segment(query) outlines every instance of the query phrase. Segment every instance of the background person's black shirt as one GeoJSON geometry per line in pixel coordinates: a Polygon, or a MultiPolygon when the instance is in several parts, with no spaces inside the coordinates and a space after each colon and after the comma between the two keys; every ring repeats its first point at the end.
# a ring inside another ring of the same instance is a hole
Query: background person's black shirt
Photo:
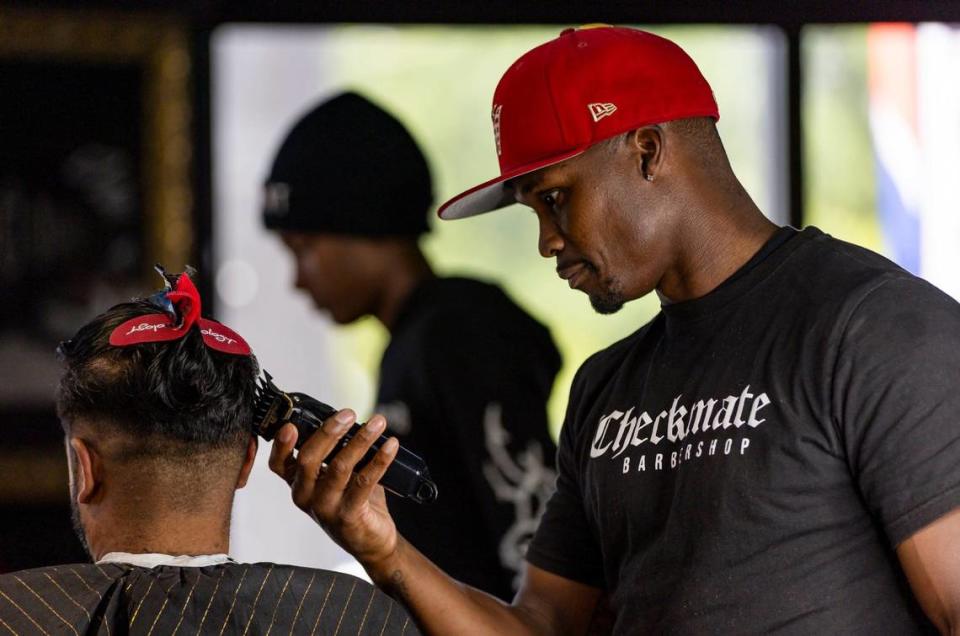
{"type": "Polygon", "coordinates": [[[558,487],[526,558],[535,566],[608,591],[618,633],[914,633],[932,630],[912,595],[893,550],[899,543],[960,504],[960,307],[953,299],[878,255],[809,228],[791,238],[786,228],[775,234],[776,250],[764,249],[727,282],[702,298],[670,305],[639,331],[589,359],[575,377],[560,443],[558,487]]]}
{"type": "Polygon", "coordinates": [[[427,507],[389,496],[388,506],[401,534],[451,576],[507,600],[512,599],[527,546],[554,486],[556,447],[548,432],[546,406],[561,359],[547,329],[530,317],[495,286],[463,278],[435,278],[422,283],[402,306],[381,364],[377,411],[386,414],[392,435],[425,459],[439,490],[438,502],[427,507]]]}

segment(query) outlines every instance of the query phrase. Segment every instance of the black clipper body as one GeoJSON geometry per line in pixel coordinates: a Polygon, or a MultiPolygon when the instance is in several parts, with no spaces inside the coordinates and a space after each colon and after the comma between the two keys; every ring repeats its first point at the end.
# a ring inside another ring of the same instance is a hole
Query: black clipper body
{"type": "MultiPolygon", "coordinates": [[[[272,376],[264,370],[263,377],[258,380],[254,413],[254,432],[268,441],[272,439],[281,426],[288,422],[293,423],[298,430],[297,449],[321,426],[323,422],[337,412],[334,408],[303,393],[287,393],[277,388],[272,382],[272,376]]],[[[400,445],[393,461],[380,481],[382,486],[396,495],[411,499],[419,503],[432,503],[438,496],[437,487],[430,477],[428,468],[422,458],[400,445]]],[[[355,423],[326,458],[327,463],[361,430],[361,426],[355,423]]],[[[388,438],[381,434],[358,464],[357,469],[365,466],[388,438]]]]}

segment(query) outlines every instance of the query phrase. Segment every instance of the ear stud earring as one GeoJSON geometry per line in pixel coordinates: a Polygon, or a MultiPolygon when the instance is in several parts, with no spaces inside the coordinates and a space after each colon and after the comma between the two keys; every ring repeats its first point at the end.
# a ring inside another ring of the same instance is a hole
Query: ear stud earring
{"type": "Polygon", "coordinates": [[[653,175],[648,173],[648,174],[645,175],[645,179],[648,181],[652,181],[654,180],[654,176],[653,175]]]}

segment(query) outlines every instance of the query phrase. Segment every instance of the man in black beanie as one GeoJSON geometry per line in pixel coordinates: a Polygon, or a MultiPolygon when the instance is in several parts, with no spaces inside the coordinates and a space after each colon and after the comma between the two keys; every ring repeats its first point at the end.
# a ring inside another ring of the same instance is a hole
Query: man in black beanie
{"type": "Polygon", "coordinates": [[[264,223],[277,232],[296,259],[296,284],[339,324],[348,324],[373,314],[391,333],[381,364],[377,405],[402,443],[425,458],[440,489],[440,500],[430,508],[390,498],[390,511],[404,536],[454,577],[506,599],[512,598],[526,547],[553,486],[555,447],[547,431],[546,405],[561,359],[547,329],[530,317],[495,286],[468,279],[435,277],[417,242],[429,229],[426,216],[434,200],[429,168],[417,144],[400,122],[364,97],[348,91],[320,104],[296,123],[280,146],[265,186],[264,223]]]}

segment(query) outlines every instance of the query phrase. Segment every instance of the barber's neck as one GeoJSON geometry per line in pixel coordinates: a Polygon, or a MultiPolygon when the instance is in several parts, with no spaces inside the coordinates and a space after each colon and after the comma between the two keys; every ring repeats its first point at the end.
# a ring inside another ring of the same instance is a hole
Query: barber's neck
{"type": "Polygon", "coordinates": [[[766,218],[739,183],[734,180],[728,188],[691,187],[687,189],[685,218],[690,220],[681,230],[675,243],[679,246],[677,259],[673,267],[659,284],[657,291],[661,298],[673,302],[701,297],[714,289],[748,261],[776,231],[778,226],[766,218]]]}

